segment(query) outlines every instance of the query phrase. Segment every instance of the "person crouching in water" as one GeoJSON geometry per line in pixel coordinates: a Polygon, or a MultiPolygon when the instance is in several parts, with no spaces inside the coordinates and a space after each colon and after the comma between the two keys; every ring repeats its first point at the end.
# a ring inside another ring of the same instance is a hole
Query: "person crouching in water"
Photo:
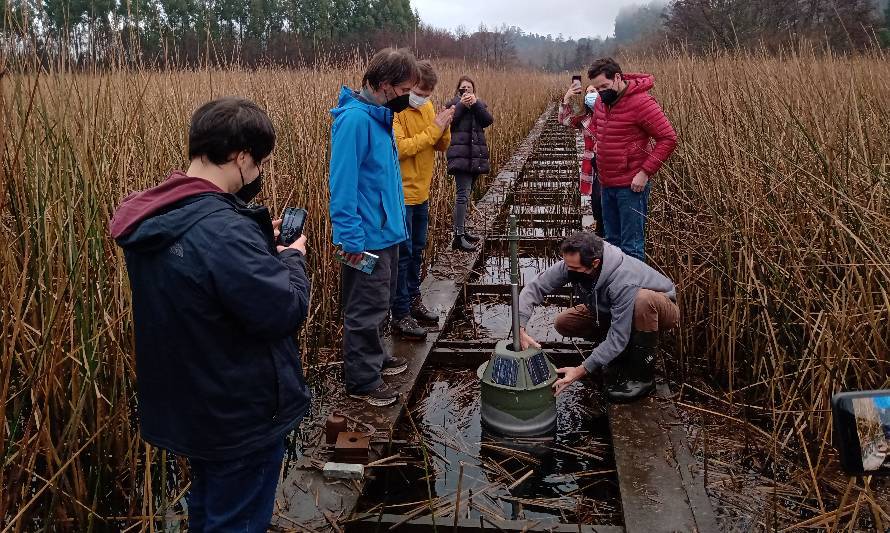
{"type": "Polygon", "coordinates": [[[397,290],[392,308],[393,332],[405,338],[424,339],[428,332],[419,324],[436,325],[439,316],[425,307],[420,293],[421,271],[428,236],[430,187],[435,167],[436,152],[444,152],[449,145],[451,138],[449,127],[455,112],[454,107],[436,112],[430,97],[437,84],[437,77],[430,61],[417,61],[421,81],[410,91],[409,108],[395,115],[393,129],[398,150],[406,209],[406,219],[407,239],[400,244],[399,253],[397,290]]]}
{"type": "Polygon", "coordinates": [[[557,395],[571,383],[600,368],[604,368],[606,389],[609,400],[616,403],[627,403],[646,396],[654,389],[654,368],[659,342],[659,333],[677,327],[679,319],[675,287],[672,281],[644,263],[626,254],[593,233],[581,231],[568,236],[560,246],[561,260],[541,273],[522,290],[519,297],[520,339],[523,349],[540,344],[524,330],[536,305],[542,304],[545,296],[571,282],[582,303],[556,316],[554,327],[563,336],[599,340],[605,335],[605,340],[597,345],[580,366],[556,369],[563,376],[553,384],[557,395]]]}

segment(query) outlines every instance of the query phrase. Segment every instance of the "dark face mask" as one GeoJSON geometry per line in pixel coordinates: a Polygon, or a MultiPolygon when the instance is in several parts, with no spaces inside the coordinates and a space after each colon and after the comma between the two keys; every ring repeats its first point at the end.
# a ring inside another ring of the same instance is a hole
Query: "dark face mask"
{"type": "Polygon", "coordinates": [[[234,195],[246,203],[250,203],[261,191],[262,187],[263,174],[260,172],[256,179],[249,183],[245,184],[244,183],[243,173],[241,177],[243,185],[234,195]]]}
{"type": "Polygon", "coordinates": [[[576,284],[589,285],[593,279],[588,274],[581,272],[573,271],[569,270],[568,275],[569,279],[572,284],[576,284]]]}
{"type": "Polygon", "coordinates": [[[398,113],[407,109],[410,105],[410,93],[406,93],[406,94],[399,96],[394,97],[385,103],[384,106],[389,109],[394,113],[398,113]]]}
{"type": "Polygon", "coordinates": [[[602,100],[604,104],[610,106],[616,102],[620,93],[614,89],[607,89],[605,90],[599,91],[599,96],[602,100]]]}

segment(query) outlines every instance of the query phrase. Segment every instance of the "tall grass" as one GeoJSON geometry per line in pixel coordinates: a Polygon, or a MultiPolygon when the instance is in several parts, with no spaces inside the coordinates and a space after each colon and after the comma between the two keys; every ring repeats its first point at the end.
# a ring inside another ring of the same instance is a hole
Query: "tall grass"
{"type": "MultiPolygon", "coordinates": [[[[0,367],[0,419],[5,423],[0,438],[0,523],[12,530],[32,530],[40,525],[69,530],[114,529],[110,524],[131,523],[154,527],[151,518],[164,498],[175,495],[182,484],[151,473],[168,472],[166,456],[139,442],[134,410],[134,368],[131,304],[123,256],[107,234],[106,224],[118,201],[128,193],[158,184],[171,169],[185,167],[189,116],[203,101],[235,93],[255,100],[270,113],[279,135],[262,200],[275,214],[292,205],[309,209],[309,272],[313,282],[312,308],[301,339],[306,369],[320,360],[338,356],[334,347],[339,334],[337,291],[338,270],[330,241],[327,178],[330,117],[341,83],[357,87],[362,69],[359,63],[293,70],[280,69],[158,72],[122,70],[89,73],[47,72],[9,75],[2,81],[4,141],[0,252],[2,256],[0,336],[3,340],[0,367]]],[[[504,162],[551,99],[555,78],[525,70],[494,70],[451,63],[439,65],[440,85],[433,98],[441,104],[450,94],[459,75],[469,73],[476,79],[479,96],[488,103],[497,121],[488,134],[495,169],[504,162]]],[[[448,229],[454,186],[439,168],[434,184],[431,213],[433,235],[448,229]]]]}
{"type": "Polygon", "coordinates": [[[639,64],[657,74],[656,93],[680,134],[680,144],[667,170],[655,179],[648,251],[678,284],[683,318],[675,354],[682,377],[705,375],[719,395],[721,411],[765,430],[765,436],[754,431],[738,440],[753,438],[764,453],[759,472],[790,486],[798,495],[799,513],[773,509],[755,519],[771,528],[792,525],[808,516],[824,515],[835,509],[847,482],[839,476],[831,439],[829,395],[840,390],[890,387],[890,127],[890,65],[882,57],[819,57],[803,52],[781,58],[729,55],[708,59],[676,58],[639,64]]]}
{"type": "MultiPolygon", "coordinates": [[[[867,489],[848,495],[831,450],[828,397],[837,389],[887,387],[890,323],[890,65],[881,57],[845,58],[798,53],[779,58],[744,55],[637,59],[624,66],[656,73],[655,92],[678,131],[681,145],[654,185],[648,247],[652,260],[678,282],[683,318],[671,367],[689,381],[706,377],[724,416],[741,421],[745,431],[733,435],[757,452],[757,473],[775,482],[761,497],[771,502],[754,519],[758,528],[852,526],[873,499],[867,489]]],[[[133,410],[133,352],[129,293],[122,257],[107,235],[105,223],[122,195],[156,184],[171,168],[184,166],[189,113],[208,98],[229,94],[248,95],[269,110],[280,136],[263,201],[276,213],[289,205],[308,206],[313,310],[301,340],[309,365],[337,356],[336,269],[330,253],[326,176],[329,117],[340,83],[357,84],[358,64],[299,70],[67,73],[9,75],[2,81],[3,170],[0,236],[2,306],[0,310],[0,418],[5,424],[0,437],[0,518],[11,529],[30,530],[46,524],[78,531],[104,527],[113,514],[129,517],[122,522],[148,527],[160,504],[183,488],[179,479],[160,479],[166,457],[139,442],[133,410]]],[[[496,167],[507,158],[564,79],[530,72],[470,69],[497,120],[489,136],[496,167]]],[[[439,170],[433,191],[431,233],[442,241],[449,225],[452,184],[439,170]]],[[[442,101],[465,66],[443,63],[436,99],[442,101]]]]}

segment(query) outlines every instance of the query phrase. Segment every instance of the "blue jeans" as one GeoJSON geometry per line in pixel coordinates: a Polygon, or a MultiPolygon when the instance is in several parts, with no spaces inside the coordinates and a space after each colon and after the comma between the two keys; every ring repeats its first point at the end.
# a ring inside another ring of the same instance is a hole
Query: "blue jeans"
{"type": "Polygon", "coordinates": [[[224,461],[211,461],[196,459],[189,459],[192,482],[187,499],[190,533],[218,533],[266,533],[272,517],[280,471],[285,449],[285,442],[283,437],[279,442],[242,458],[224,461]]]}
{"type": "Polygon", "coordinates": [[[603,187],[601,192],[602,198],[602,212],[605,240],[621,249],[626,254],[645,262],[644,245],[645,227],[651,183],[647,183],[643,191],[638,193],[633,192],[629,187],[603,187]]]}
{"type": "Polygon", "coordinates": [[[427,245],[429,218],[429,201],[416,205],[406,205],[406,222],[408,238],[400,244],[399,252],[397,289],[392,310],[393,319],[397,319],[409,314],[411,302],[416,296],[420,295],[421,269],[423,261],[423,253],[427,245]]]}

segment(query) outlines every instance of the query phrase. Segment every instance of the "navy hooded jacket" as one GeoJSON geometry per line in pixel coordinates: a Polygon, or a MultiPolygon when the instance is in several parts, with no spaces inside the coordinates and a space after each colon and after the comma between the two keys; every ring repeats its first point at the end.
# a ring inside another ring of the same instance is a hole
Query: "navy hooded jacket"
{"type": "Polygon", "coordinates": [[[112,235],[124,250],[132,293],[136,352],[137,408],[143,438],[148,442],[187,457],[211,460],[234,459],[275,443],[292,430],[309,408],[310,395],[304,379],[295,335],[306,316],[310,289],[301,252],[290,249],[277,254],[268,210],[249,206],[205,181],[176,172],[160,186],[125,199],[111,223],[112,235]]]}

